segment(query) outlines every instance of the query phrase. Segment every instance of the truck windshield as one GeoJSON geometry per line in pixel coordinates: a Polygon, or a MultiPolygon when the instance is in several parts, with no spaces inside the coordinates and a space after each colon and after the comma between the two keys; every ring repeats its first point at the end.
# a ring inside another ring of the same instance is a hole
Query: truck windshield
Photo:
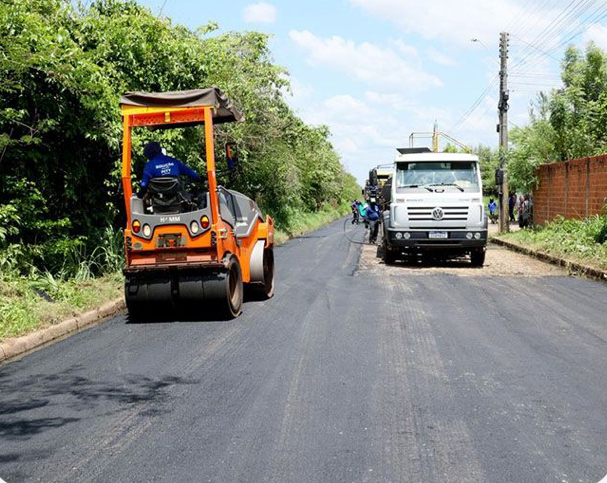
{"type": "Polygon", "coordinates": [[[469,161],[449,161],[447,162],[409,162],[397,163],[397,189],[399,192],[417,188],[418,189],[428,187],[471,192],[479,191],[478,170],[478,163],[469,161]]]}

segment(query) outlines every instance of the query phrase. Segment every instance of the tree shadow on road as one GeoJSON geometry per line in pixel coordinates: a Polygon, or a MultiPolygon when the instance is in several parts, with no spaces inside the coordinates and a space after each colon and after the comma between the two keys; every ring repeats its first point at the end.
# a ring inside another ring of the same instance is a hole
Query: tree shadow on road
{"type": "Polygon", "coordinates": [[[105,416],[136,407],[140,410],[141,415],[154,415],[169,411],[171,406],[166,404],[170,397],[169,389],[176,385],[193,384],[197,382],[174,376],[166,376],[155,378],[132,374],[123,376],[113,380],[94,380],[77,374],[81,367],[77,366],[58,374],[41,374],[19,377],[16,370],[6,371],[0,375],[0,454],[4,453],[1,449],[2,441],[27,439],[46,431],[56,429],[87,418],[105,416]]]}

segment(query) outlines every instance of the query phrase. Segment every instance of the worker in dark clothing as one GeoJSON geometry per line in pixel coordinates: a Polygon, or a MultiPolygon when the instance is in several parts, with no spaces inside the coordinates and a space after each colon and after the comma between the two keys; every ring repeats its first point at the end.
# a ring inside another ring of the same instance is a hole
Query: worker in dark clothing
{"type": "Polygon", "coordinates": [[[376,243],[378,233],[380,216],[380,211],[378,205],[373,202],[369,204],[364,216],[369,228],[369,243],[376,243]]]}
{"type": "Polygon", "coordinates": [[[509,211],[509,221],[512,222],[516,221],[515,216],[516,198],[516,194],[512,193],[509,197],[508,201],[509,211]]]}
{"type": "Polygon", "coordinates": [[[143,175],[140,185],[139,197],[143,197],[147,190],[150,179],[158,177],[173,177],[177,178],[181,175],[187,176],[195,181],[200,181],[201,179],[197,173],[178,160],[167,155],[163,154],[161,146],[158,142],[150,142],[144,146],[144,154],[149,160],[144,168],[143,175]]]}
{"type": "Polygon", "coordinates": [[[352,224],[358,224],[360,219],[360,215],[358,205],[359,207],[359,203],[357,200],[353,200],[351,207],[353,217],[352,220],[352,224]]]}

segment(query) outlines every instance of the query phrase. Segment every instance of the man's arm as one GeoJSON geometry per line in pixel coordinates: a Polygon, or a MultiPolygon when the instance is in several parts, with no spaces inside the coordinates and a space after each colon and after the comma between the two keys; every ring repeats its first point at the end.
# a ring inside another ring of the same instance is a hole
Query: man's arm
{"type": "Polygon", "coordinates": [[[140,189],[138,195],[141,199],[147,190],[149,182],[152,176],[151,169],[149,163],[144,167],[141,183],[140,181],[140,189]]]}
{"type": "Polygon", "coordinates": [[[179,174],[187,176],[197,181],[200,181],[200,176],[193,170],[181,162],[177,160],[176,161],[179,168],[179,174]]]}

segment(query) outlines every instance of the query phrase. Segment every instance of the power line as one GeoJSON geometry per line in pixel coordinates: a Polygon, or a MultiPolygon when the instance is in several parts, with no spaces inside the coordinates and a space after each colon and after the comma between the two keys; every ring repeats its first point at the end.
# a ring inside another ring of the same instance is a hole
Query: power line
{"type": "Polygon", "coordinates": [[[487,86],[483,91],[468,109],[454,124],[449,130],[450,131],[454,130],[458,125],[462,126],[464,122],[485,99],[488,95],[495,83],[499,76],[496,74],[487,86]]]}
{"type": "Polygon", "coordinates": [[[511,34],[514,38],[522,42],[537,51],[543,54],[552,58],[558,62],[559,60],[543,50],[535,46],[514,34],[511,34]]]}
{"type": "MultiPolygon", "coordinates": [[[[587,30],[590,26],[600,22],[607,17],[607,6],[603,5],[594,10],[592,10],[598,0],[570,0],[566,7],[557,14],[531,43],[514,34],[514,38],[526,45],[513,67],[512,77],[521,77],[521,81],[514,80],[513,85],[517,87],[517,91],[532,90],[519,87],[535,87],[558,88],[550,80],[560,83],[560,74],[525,72],[522,67],[532,67],[544,58],[550,58],[558,62],[559,60],[553,54],[560,48],[587,30]],[[569,21],[576,17],[581,17],[580,23],[569,29],[569,21]],[[565,36],[564,40],[558,41],[561,36],[565,36]]],[[[459,129],[466,125],[470,117],[488,96],[498,76],[496,75],[485,89],[467,110],[463,113],[450,130],[459,129]]],[[[545,0],[537,3],[528,13],[528,19],[534,13],[545,7],[550,0],[545,0]]],[[[524,7],[513,20],[514,23],[523,16],[524,7]]],[[[535,3],[531,1],[526,5],[531,8],[535,3]]],[[[540,19],[536,19],[532,26],[536,25],[540,19]]],[[[525,22],[518,30],[530,22],[525,22]]],[[[489,105],[484,111],[482,115],[488,111],[489,105]]],[[[484,48],[488,50],[483,43],[484,48]]]]}
{"type": "MultiPolygon", "coordinates": [[[[528,30],[532,30],[535,25],[540,21],[542,17],[538,15],[535,19],[535,22],[533,22],[533,16],[540,11],[545,7],[549,5],[552,0],[545,0],[539,3],[532,11],[528,12],[527,16],[528,18],[517,27],[513,32],[522,32],[528,30]]],[[[512,25],[508,30],[513,30],[514,28],[512,25]]]]}
{"type": "MultiPolygon", "coordinates": [[[[570,35],[547,52],[553,53],[568,44],[572,40],[585,32],[591,26],[595,24],[600,23],[603,19],[607,18],[607,5],[604,9],[596,11],[594,17],[587,21],[581,24],[581,26],[577,32],[573,33],[569,32],[570,35]]],[[[527,61],[525,65],[528,67],[532,67],[541,61],[541,57],[535,57],[537,58],[527,61]]]]}
{"type": "Polygon", "coordinates": [[[159,10],[158,17],[160,17],[161,16],[164,9],[168,1],[169,0],[164,0],[159,10]]]}
{"type": "MultiPolygon", "coordinates": [[[[523,51],[519,60],[512,66],[515,68],[525,64],[525,63],[538,54],[532,51],[532,48],[541,50],[547,46],[563,32],[566,27],[567,22],[575,17],[579,13],[579,9],[589,2],[590,0],[571,0],[565,9],[564,9],[547,25],[523,51]]],[[[592,0],[594,2],[597,0],[592,0]]]]}
{"type": "Polygon", "coordinates": [[[513,64],[512,69],[514,69],[524,64],[524,63],[535,54],[531,51],[532,47],[536,49],[540,49],[550,41],[552,33],[559,31],[561,25],[567,21],[576,12],[579,7],[590,0],[571,0],[567,6],[547,25],[523,51],[519,60],[513,64]]]}
{"type": "MultiPolygon", "coordinates": [[[[607,6],[602,5],[587,15],[585,19],[581,20],[577,26],[571,29],[565,34],[566,38],[544,52],[552,57],[552,54],[575,38],[583,33],[591,26],[602,21],[603,19],[607,17],[607,6]]],[[[517,64],[519,68],[525,65],[529,67],[537,64],[542,58],[544,54],[536,55],[534,56],[528,55],[517,64]]],[[[584,9],[585,13],[595,2],[595,0],[584,9]]],[[[567,30],[565,29],[559,29],[558,34],[559,35],[567,30]]]]}

